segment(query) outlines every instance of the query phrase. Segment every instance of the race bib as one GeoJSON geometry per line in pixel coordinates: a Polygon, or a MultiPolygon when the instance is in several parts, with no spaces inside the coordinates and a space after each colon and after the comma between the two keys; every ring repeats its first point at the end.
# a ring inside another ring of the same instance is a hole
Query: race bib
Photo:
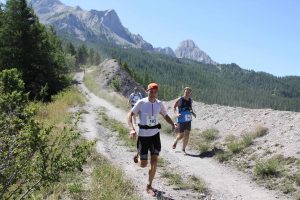
{"type": "Polygon", "coordinates": [[[154,126],[158,124],[158,118],[155,116],[147,116],[146,121],[147,125],[150,126],[154,126]]]}
{"type": "Polygon", "coordinates": [[[192,115],[190,111],[182,111],[184,112],[180,112],[180,116],[177,118],[177,122],[181,123],[186,122],[192,121],[192,115]]]}
{"type": "Polygon", "coordinates": [[[185,116],[185,120],[186,122],[191,121],[192,121],[192,115],[190,114],[186,114],[185,116]]]}

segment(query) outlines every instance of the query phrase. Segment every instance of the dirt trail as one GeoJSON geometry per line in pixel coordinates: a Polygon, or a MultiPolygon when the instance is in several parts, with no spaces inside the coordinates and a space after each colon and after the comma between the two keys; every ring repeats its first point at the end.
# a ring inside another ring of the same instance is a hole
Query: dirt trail
{"type": "MultiPolygon", "coordinates": [[[[227,200],[231,200],[235,199],[242,200],[260,200],[287,199],[286,197],[274,191],[271,191],[261,187],[256,184],[246,175],[234,169],[226,167],[209,158],[202,159],[196,156],[184,156],[179,151],[175,151],[171,149],[173,138],[167,135],[161,134],[162,148],[161,154],[164,158],[166,160],[170,162],[169,168],[174,169],[182,173],[187,173],[203,179],[207,184],[212,194],[214,199],[227,200]]],[[[126,123],[126,112],[114,106],[105,100],[96,96],[88,90],[82,82],[84,73],[78,73],[76,76],[76,80],[80,83],[79,86],[80,90],[87,96],[88,100],[86,107],[88,113],[83,116],[83,123],[81,123],[81,128],[86,130],[86,138],[98,138],[97,149],[99,152],[103,153],[112,158],[113,162],[122,167],[125,171],[126,175],[133,179],[135,184],[139,190],[144,191],[143,185],[144,186],[147,175],[147,170],[137,168],[132,161],[132,152],[125,152],[120,145],[114,145],[117,140],[113,136],[108,133],[104,134],[106,130],[99,126],[97,122],[97,118],[95,110],[104,107],[107,111],[107,115],[123,123],[126,123]]],[[[157,179],[154,184],[171,196],[175,199],[193,199],[197,197],[187,191],[176,191],[166,186],[157,179]]],[[[143,198],[148,199],[147,194],[143,193],[143,198]]]]}

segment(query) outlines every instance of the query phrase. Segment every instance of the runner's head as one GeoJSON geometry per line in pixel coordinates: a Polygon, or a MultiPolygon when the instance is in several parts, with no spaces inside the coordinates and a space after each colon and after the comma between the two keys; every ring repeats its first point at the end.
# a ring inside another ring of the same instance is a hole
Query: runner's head
{"type": "Polygon", "coordinates": [[[134,87],[134,91],[135,93],[138,92],[138,88],[136,87],[134,87]]]}
{"type": "Polygon", "coordinates": [[[192,93],[192,89],[189,87],[185,87],[184,90],[184,96],[186,97],[190,97],[191,93],[192,93]]]}
{"type": "Polygon", "coordinates": [[[157,98],[159,88],[158,84],[154,83],[150,83],[147,88],[148,96],[151,98],[157,98]]]}

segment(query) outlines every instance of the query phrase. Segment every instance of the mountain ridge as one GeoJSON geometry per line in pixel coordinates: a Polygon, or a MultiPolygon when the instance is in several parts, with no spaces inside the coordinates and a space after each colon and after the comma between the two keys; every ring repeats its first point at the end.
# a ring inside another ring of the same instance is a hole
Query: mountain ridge
{"type": "Polygon", "coordinates": [[[140,48],[148,50],[153,50],[153,46],[142,38],[142,36],[133,34],[126,28],[122,24],[120,19],[114,9],[111,9],[103,11],[93,10],[87,11],[80,8],[79,6],[75,7],[68,6],[62,3],[58,0],[31,0],[29,2],[40,19],[41,23],[53,25],[58,33],[66,33],[80,40],[85,41],[105,40],[115,44],[127,47],[140,48]]]}
{"type": "MultiPolygon", "coordinates": [[[[144,40],[140,34],[133,34],[125,27],[123,25],[117,13],[114,9],[109,9],[104,11],[100,11],[93,9],[87,11],[78,6],[74,7],[68,6],[57,0],[32,0],[29,1],[42,23],[54,26],[57,32],[62,35],[67,34],[84,42],[87,41],[93,41],[104,40],[123,47],[140,48],[148,51],[155,52],[174,57],[189,59],[208,64],[216,64],[204,51],[200,50],[198,46],[191,40],[188,41],[196,46],[192,49],[187,48],[187,46],[179,46],[175,51],[170,47],[158,47],[154,48],[152,44],[144,40]]],[[[184,43],[186,41],[182,41],[180,44],[184,43]]]]}

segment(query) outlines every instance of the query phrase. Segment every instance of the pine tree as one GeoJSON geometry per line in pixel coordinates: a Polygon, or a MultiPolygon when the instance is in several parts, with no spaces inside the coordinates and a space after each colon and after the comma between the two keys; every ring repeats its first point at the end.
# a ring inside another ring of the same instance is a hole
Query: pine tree
{"type": "Polygon", "coordinates": [[[95,65],[99,65],[101,61],[101,58],[99,53],[97,50],[95,57],[95,65]]]}
{"type": "Polygon", "coordinates": [[[89,50],[88,59],[89,61],[87,62],[91,65],[94,65],[95,63],[95,53],[93,48],[90,48],[89,50]]]}
{"type": "Polygon", "coordinates": [[[72,56],[76,55],[76,50],[74,46],[71,42],[68,42],[66,46],[66,52],[72,55],[72,56]]]}
{"type": "Polygon", "coordinates": [[[32,9],[27,6],[26,0],[8,0],[5,5],[3,21],[4,21],[0,35],[0,69],[9,69],[15,66],[22,74],[22,78],[25,83],[25,88],[27,92],[29,92],[31,98],[43,99],[48,100],[51,95],[62,89],[67,82],[65,75],[67,70],[60,41],[56,38],[54,31],[46,29],[39,21],[32,9]]]}
{"type": "Polygon", "coordinates": [[[88,56],[88,52],[86,46],[83,44],[79,46],[77,50],[77,59],[79,64],[84,65],[87,63],[88,56]]]}

